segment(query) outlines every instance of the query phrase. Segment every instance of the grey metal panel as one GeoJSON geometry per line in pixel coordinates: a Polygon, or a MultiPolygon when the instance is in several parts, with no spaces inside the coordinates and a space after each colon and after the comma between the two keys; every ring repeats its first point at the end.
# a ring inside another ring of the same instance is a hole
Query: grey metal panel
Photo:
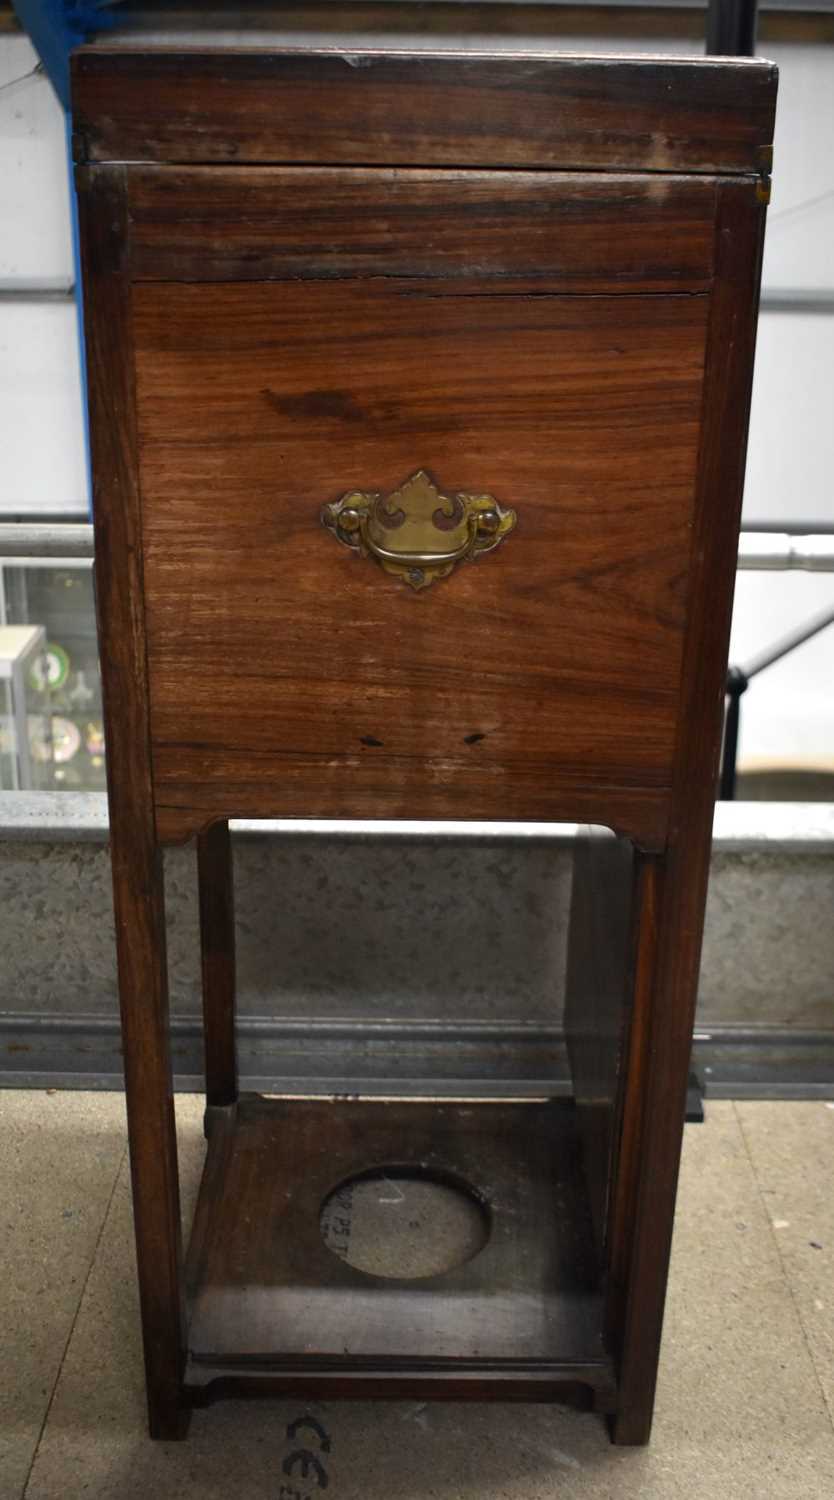
{"type": "MultiPolygon", "coordinates": [[[[244,1021],[237,1028],[242,1088],[288,1095],[346,1094],[451,1097],[554,1097],[571,1092],[564,1037],[558,1027],[506,1025],[411,1024],[397,1025],[244,1021]]],[[[726,1027],[695,1039],[693,1067],[707,1098],[834,1098],[834,1031],[800,1032],[783,1029],[726,1027]]],[[[122,1089],[119,1027],[116,1019],[0,1016],[0,1087],[122,1089]]],[[[202,1092],[202,1042],[198,1020],[175,1020],[172,1026],[172,1053],[176,1088],[182,1092],[202,1092]]]]}

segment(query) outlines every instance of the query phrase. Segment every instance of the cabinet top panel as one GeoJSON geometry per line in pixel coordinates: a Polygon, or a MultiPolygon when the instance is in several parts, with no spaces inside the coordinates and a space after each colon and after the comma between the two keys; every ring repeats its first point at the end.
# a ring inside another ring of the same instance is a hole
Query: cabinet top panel
{"type": "Polygon", "coordinates": [[[315,48],[300,50],[110,47],[79,48],[72,61],[76,161],[501,167],[758,175],[769,170],[776,92],[776,68],[768,62],[742,59],[582,56],[507,49],[473,52],[315,48]]]}

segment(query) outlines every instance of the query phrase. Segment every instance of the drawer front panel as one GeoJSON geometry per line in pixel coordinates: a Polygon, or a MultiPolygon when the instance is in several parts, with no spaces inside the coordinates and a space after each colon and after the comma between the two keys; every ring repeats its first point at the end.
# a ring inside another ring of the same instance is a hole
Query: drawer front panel
{"type": "Polygon", "coordinates": [[[708,298],[702,295],[588,297],[512,291],[490,284],[387,280],[133,287],[154,779],[161,837],[183,837],[214,816],[598,818],[651,840],[662,837],[676,730],[708,298]],[[486,492],[517,512],[517,526],[501,546],[427,589],[414,590],[340,543],[320,525],[321,508],[354,489],[390,493],[418,470],[428,470],[445,492],[486,492]]]}

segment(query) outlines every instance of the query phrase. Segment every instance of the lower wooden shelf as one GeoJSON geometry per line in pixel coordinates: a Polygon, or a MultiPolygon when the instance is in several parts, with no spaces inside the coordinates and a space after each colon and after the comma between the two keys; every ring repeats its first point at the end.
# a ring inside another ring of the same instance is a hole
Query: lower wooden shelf
{"type": "Polygon", "coordinates": [[[613,1368],[603,1344],[603,1297],[572,1102],[452,1102],[287,1100],[244,1095],[235,1106],[210,1112],[208,1151],[187,1261],[189,1324],[186,1389],[195,1403],[236,1388],[242,1393],[301,1392],[360,1396],[413,1395],[416,1380],[428,1395],[570,1400],[583,1390],[599,1411],[613,1409],[615,1391],[613,1368]],[[322,1204],[339,1184],[379,1167],[402,1170],[466,1188],[482,1207],[488,1224],[484,1248],[463,1264],[425,1279],[371,1275],[346,1263],[326,1245],[320,1226],[322,1204]]]}

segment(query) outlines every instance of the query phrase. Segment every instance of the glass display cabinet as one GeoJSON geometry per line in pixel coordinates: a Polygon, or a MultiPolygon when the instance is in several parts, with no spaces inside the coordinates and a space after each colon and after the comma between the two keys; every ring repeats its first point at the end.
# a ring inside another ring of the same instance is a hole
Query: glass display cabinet
{"type": "Polygon", "coordinates": [[[44,628],[36,625],[0,625],[0,790],[42,790],[51,784],[53,757],[52,721],[50,711],[44,628]]]}
{"type": "Polygon", "coordinates": [[[30,756],[30,775],[18,784],[26,789],[96,791],[106,787],[104,732],[91,559],[54,556],[4,558],[0,547],[0,629],[37,629],[41,645],[29,674],[27,690],[39,728],[30,756]]]}

